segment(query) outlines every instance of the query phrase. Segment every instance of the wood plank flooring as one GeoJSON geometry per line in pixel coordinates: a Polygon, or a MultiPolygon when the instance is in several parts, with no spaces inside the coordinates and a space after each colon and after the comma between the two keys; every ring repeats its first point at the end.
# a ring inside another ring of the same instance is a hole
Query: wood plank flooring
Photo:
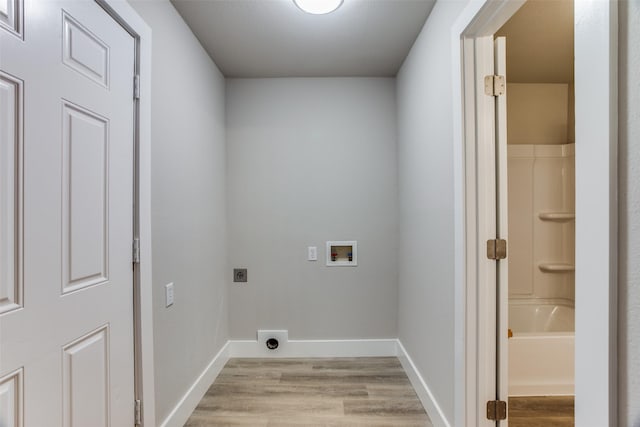
{"type": "Polygon", "coordinates": [[[574,427],[574,396],[543,396],[541,397],[509,397],[509,427],[574,427]]]}
{"type": "Polygon", "coordinates": [[[329,427],[347,426],[386,427],[433,427],[397,358],[379,358],[289,359],[230,359],[191,416],[184,427],[237,426],[268,427],[306,426],[329,427]]]}

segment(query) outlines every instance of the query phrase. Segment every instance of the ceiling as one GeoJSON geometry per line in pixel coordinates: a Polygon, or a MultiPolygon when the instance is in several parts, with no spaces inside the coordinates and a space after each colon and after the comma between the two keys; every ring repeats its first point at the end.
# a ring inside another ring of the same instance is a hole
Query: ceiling
{"type": "Polygon", "coordinates": [[[344,0],[344,4],[335,12],[325,15],[311,15],[303,12],[294,5],[293,0],[171,0],[173,4],[209,54],[226,77],[324,77],[347,76],[395,76],[424,24],[436,0],[344,0]]]}
{"type": "Polygon", "coordinates": [[[496,36],[505,36],[507,49],[507,80],[511,82],[524,83],[573,83],[574,67],[574,0],[528,0],[518,11],[497,33],[496,36]]]}

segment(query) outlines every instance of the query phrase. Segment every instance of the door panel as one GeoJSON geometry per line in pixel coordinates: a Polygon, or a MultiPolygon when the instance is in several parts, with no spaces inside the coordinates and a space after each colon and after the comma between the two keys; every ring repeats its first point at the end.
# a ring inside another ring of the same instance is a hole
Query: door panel
{"type": "Polygon", "coordinates": [[[16,36],[21,37],[22,35],[22,19],[23,13],[22,4],[22,0],[0,0],[0,28],[12,33],[16,36]]]}
{"type": "Polygon", "coordinates": [[[109,426],[109,347],[108,343],[109,333],[109,327],[105,326],[64,347],[63,366],[63,427],[81,426],[104,427],[109,426]]]}
{"type": "MultiPolygon", "coordinates": [[[[507,153],[507,98],[506,93],[495,98],[496,180],[496,236],[509,242],[508,235],[508,181],[507,166],[508,162],[507,153]]],[[[496,384],[496,395],[499,400],[508,402],[508,268],[508,263],[505,259],[497,262],[496,277],[497,281],[496,310],[497,339],[496,337],[497,353],[496,371],[497,375],[496,384]]],[[[506,62],[506,37],[497,37],[494,43],[494,60],[495,74],[507,77],[506,62]]],[[[504,427],[508,425],[508,420],[498,422],[500,426],[504,427]]]]}
{"type": "Polygon", "coordinates": [[[22,412],[23,414],[22,385],[22,368],[11,373],[0,379],[0,425],[5,426],[11,426],[22,427],[23,423],[22,412]]]}
{"type": "Polygon", "coordinates": [[[21,112],[22,84],[19,80],[0,72],[0,210],[1,214],[0,219],[0,315],[21,308],[22,304],[22,287],[20,259],[18,255],[21,246],[20,205],[19,197],[21,180],[20,171],[22,145],[21,130],[22,117],[21,112]]]}
{"type": "Polygon", "coordinates": [[[63,126],[63,171],[62,204],[63,238],[62,255],[63,277],[63,294],[107,281],[108,273],[108,181],[108,120],[65,101],[62,106],[63,126]]]}
{"type": "Polygon", "coordinates": [[[68,13],[63,13],[63,62],[81,74],[108,88],[109,54],[109,48],[96,36],[88,29],[75,20],[68,13]]]}
{"type": "MultiPolygon", "coordinates": [[[[26,0],[24,4],[24,42],[7,26],[0,26],[0,144],[1,208],[0,341],[0,425],[32,427],[74,426],[78,427],[125,426],[133,424],[134,393],[133,344],[133,274],[130,252],[133,234],[134,115],[133,84],[135,49],[133,38],[93,1],[26,0]],[[12,148],[14,163],[4,161],[12,148]],[[7,128],[4,123],[15,124],[18,130],[7,128]]],[[[3,7],[0,0],[0,22],[3,7]]]]}
{"type": "Polygon", "coordinates": [[[494,74],[494,40],[492,35],[476,39],[475,47],[477,62],[476,98],[479,102],[478,111],[482,113],[477,118],[478,125],[477,144],[477,169],[476,194],[478,234],[476,253],[481,255],[478,261],[477,315],[478,319],[477,329],[478,343],[477,357],[478,361],[477,427],[495,427],[497,422],[487,419],[487,402],[497,398],[497,387],[496,383],[497,373],[496,317],[497,307],[497,262],[486,257],[487,239],[495,239],[497,235],[496,222],[496,149],[495,126],[495,97],[487,95],[484,88],[485,76],[494,74]]]}

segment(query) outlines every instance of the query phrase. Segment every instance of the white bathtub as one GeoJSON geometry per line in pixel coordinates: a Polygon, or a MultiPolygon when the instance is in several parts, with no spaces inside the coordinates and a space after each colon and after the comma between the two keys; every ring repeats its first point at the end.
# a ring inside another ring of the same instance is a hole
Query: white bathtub
{"type": "Polygon", "coordinates": [[[509,324],[514,336],[509,339],[509,396],[520,396],[569,395],[574,395],[574,307],[561,301],[542,301],[533,303],[529,300],[517,301],[509,302],[509,324]]]}

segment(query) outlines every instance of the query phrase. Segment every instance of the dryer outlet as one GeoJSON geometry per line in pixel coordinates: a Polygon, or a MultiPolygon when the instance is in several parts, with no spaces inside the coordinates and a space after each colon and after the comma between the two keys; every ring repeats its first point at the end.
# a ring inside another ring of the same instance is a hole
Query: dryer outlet
{"type": "Polygon", "coordinates": [[[284,346],[288,341],[288,330],[257,330],[257,339],[259,346],[263,347],[270,351],[276,351],[284,346]]]}

